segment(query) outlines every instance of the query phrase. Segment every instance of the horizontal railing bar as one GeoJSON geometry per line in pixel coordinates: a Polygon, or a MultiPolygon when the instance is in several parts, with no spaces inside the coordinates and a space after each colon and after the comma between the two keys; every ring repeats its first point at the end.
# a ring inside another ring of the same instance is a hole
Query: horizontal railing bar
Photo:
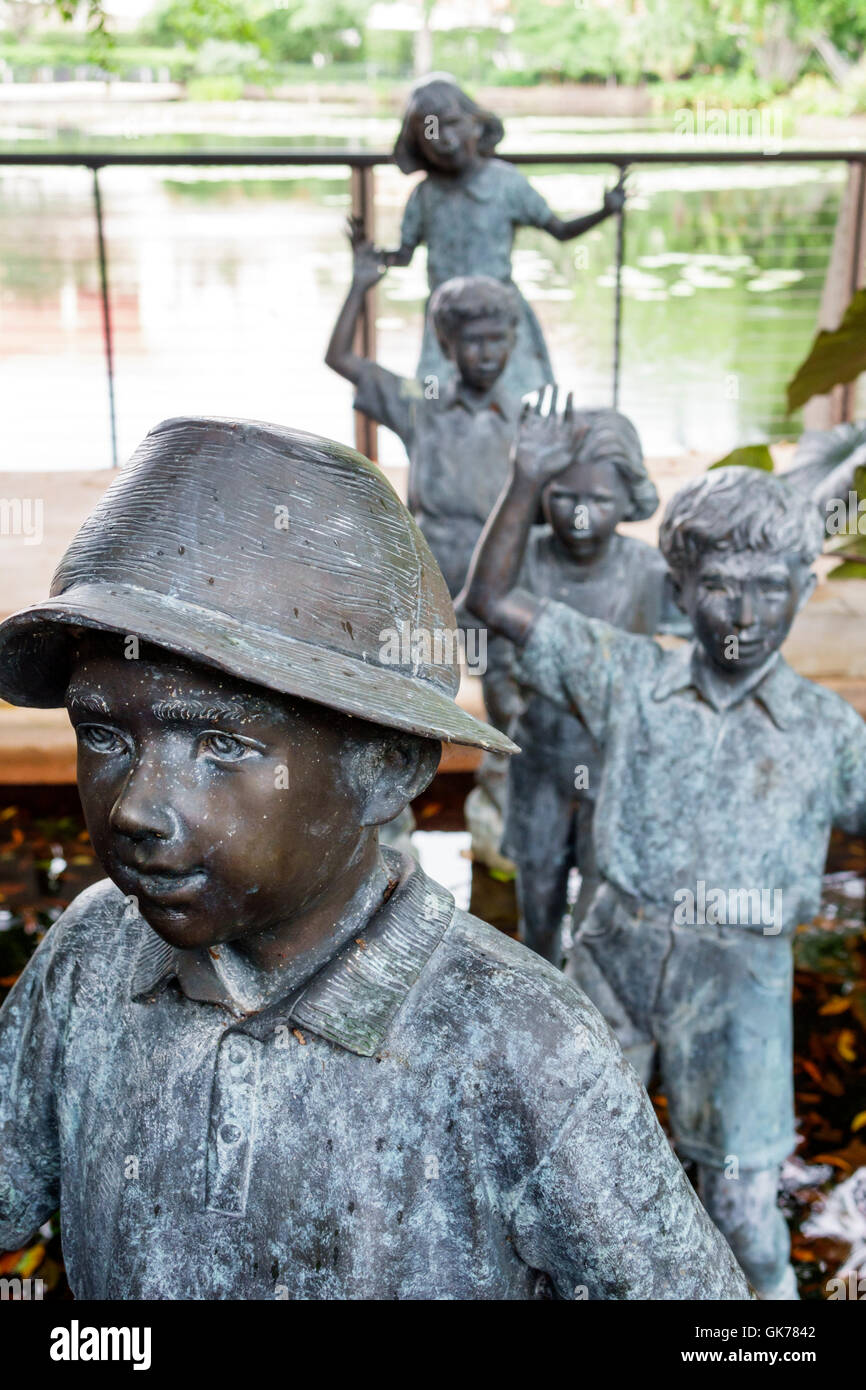
{"type": "MultiPolygon", "coordinates": [[[[268,166],[342,166],[365,168],[394,163],[390,153],[345,149],[308,149],[278,150],[268,148],[239,151],[229,150],[145,152],[141,151],[97,152],[0,152],[0,165],[66,166],[99,169],[114,166],[268,166]]],[[[710,151],[674,152],[653,151],[627,152],[618,151],[505,153],[499,157],[516,164],[539,165],[609,164],[619,167],[641,164],[695,165],[761,163],[866,163],[866,151],[832,150],[752,151],[710,151]]]]}

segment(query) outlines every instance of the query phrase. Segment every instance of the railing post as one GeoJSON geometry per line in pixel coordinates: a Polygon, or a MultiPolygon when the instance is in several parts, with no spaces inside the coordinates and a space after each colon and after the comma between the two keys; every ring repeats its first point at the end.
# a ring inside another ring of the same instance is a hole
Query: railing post
{"type": "Polygon", "coordinates": [[[101,194],[98,175],[98,166],[92,166],[94,207],[96,220],[101,290],[103,329],[108,388],[111,442],[112,468],[118,468],[118,459],[112,327],[109,291],[109,282],[101,194]]]}
{"type": "MultiPolygon", "coordinates": [[[[849,158],[848,163],[848,179],[841,201],[818,315],[817,328],[830,331],[837,328],[853,295],[866,281],[866,165],[863,159],[849,158]]],[[[856,381],[835,387],[826,395],[814,397],[805,405],[803,419],[805,429],[826,429],[853,419],[855,412],[856,385],[856,381]]]]}
{"type": "MultiPolygon", "coordinates": [[[[864,251],[866,251],[864,231],[864,216],[866,216],[866,164],[862,160],[849,165],[849,173],[854,182],[855,206],[848,271],[849,301],[861,286],[864,278],[864,251]]],[[[854,421],[855,406],[857,379],[842,386],[842,420],[854,421]]]]}
{"type": "MultiPolygon", "coordinates": [[[[352,165],[351,170],[351,208],[352,216],[359,219],[369,239],[375,239],[374,168],[368,165],[360,166],[352,165]]],[[[362,357],[372,360],[376,360],[376,291],[374,287],[366,293],[355,341],[355,349],[362,357]]],[[[378,458],[378,446],[377,423],[361,412],[355,411],[355,443],[357,450],[375,462],[378,458]]]]}
{"type": "MultiPolygon", "coordinates": [[[[614,410],[618,409],[621,347],[622,293],[622,274],[624,257],[625,207],[623,206],[617,213],[615,285],[615,306],[612,404],[614,410]]],[[[628,166],[623,164],[620,168],[621,178],[625,175],[628,166]]]]}

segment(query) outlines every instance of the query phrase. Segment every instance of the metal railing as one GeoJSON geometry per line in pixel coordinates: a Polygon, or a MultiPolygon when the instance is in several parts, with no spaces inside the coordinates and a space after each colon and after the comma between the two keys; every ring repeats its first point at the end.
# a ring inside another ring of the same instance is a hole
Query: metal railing
{"type": "MultiPolygon", "coordinates": [[[[0,152],[0,166],[71,167],[90,169],[98,254],[105,366],[107,381],[113,467],[119,467],[118,457],[109,253],[106,242],[99,170],[112,167],[199,167],[336,166],[349,168],[351,176],[351,212],[362,219],[369,236],[374,236],[375,206],[374,169],[394,163],[389,153],[349,149],[296,148],[289,151],[266,149],[151,152],[0,152]]],[[[856,290],[864,246],[864,191],[866,187],[866,152],[841,149],[777,150],[720,150],[706,151],[592,151],[577,153],[547,152],[500,154],[500,158],[522,166],[611,166],[618,174],[643,165],[841,164],[860,173],[855,234],[850,249],[846,277],[851,295],[856,290]]],[[[611,403],[616,408],[619,397],[622,333],[622,274],[625,256],[625,209],[617,214],[611,403]]],[[[359,327],[359,350],[367,357],[375,357],[375,317],[372,292],[368,294],[359,327]]],[[[356,445],[369,458],[377,458],[376,424],[356,412],[356,445]]],[[[853,407],[853,391],[847,391],[842,400],[847,419],[853,407]]]]}

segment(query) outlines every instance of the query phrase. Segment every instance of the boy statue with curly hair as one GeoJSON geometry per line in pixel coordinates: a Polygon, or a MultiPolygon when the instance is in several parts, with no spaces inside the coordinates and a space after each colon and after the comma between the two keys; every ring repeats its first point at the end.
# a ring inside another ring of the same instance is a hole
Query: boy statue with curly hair
{"type": "Polygon", "coordinates": [[[659,538],[680,604],[691,624],[695,640],[675,650],[521,589],[516,580],[542,489],[570,465],[575,422],[569,400],[559,413],[554,393],[545,392],[522,422],[510,476],[472,565],[466,600],[475,614],[522,649],[517,672],[522,683],[581,718],[604,753],[592,832],[599,883],[577,938],[600,972],[597,1002],[645,1081],[657,1061],[678,1152],[698,1165],[698,1192],[762,1298],[796,1298],[787,1227],[776,1203],[780,1165],[794,1147],[791,933],[819,910],[822,875],[832,826],[860,834],[866,827],[866,725],[846,701],[794,673],[778,651],[816,583],[811,567],[822,546],[824,527],[818,508],[784,481],[751,468],[714,469],[681,489],[667,506],[659,538]]]}

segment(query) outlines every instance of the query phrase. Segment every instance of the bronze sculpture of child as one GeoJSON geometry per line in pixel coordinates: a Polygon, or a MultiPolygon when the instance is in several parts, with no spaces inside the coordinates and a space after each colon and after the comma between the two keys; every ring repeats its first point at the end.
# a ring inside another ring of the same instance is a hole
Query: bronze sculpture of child
{"type": "MultiPolygon", "coordinates": [[[[655,511],[659,498],[644,465],[640,441],[631,421],[614,410],[600,409],[581,413],[575,435],[571,465],[546,485],[540,496],[543,521],[529,532],[518,585],[538,597],[565,603],[592,617],[601,618],[631,632],[683,631],[682,617],[673,602],[669,571],[657,548],[616,529],[622,521],[643,520],[655,511]]],[[[580,869],[582,880],[577,921],[593,890],[591,817],[600,780],[600,752],[585,723],[538,694],[531,694],[508,731],[521,748],[521,757],[509,759],[503,851],[516,865],[521,940],[557,965],[561,960],[561,923],[566,909],[568,877],[572,866],[580,869]]]]}
{"type": "MultiPolygon", "coordinates": [[[[553,213],[543,197],[515,167],[493,154],[504,133],[502,123],[493,113],[482,109],[446,74],[435,74],[419,83],[411,93],[394,151],[395,162],[405,174],[424,169],[426,177],[413,188],[403,216],[400,247],[378,253],[386,265],[408,266],[418,244],[426,243],[428,280],[431,293],[448,279],[485,274],[513,287],[511,257],[515,229],[521,226],[537,226],[563,242],[579,236],[623,208],[625,197],[623,180],[605,194],[600,210],[564,221],[553,213]]],[[[519,316],[515,349],[503,376],[506,390],[519,397],[554,379],[540,324],[526,300],[518,294],[519,316]]],[[[447,378],[453,370],[427,318],[417,376],[423,381],[430,377],[447,378]]]]}
{"type": "Polygon", "coordinates": [[[386,273],[381,257],[356,223],[350,224],[354,277],[325,354],[327,364],[356,386],[355,407],[393,431],[403,441],[409,460],[408,503],[444,575],[453,597],[463,585],[477,539],[505,481],[520,405],[503,387],[502,376],[514,346],[519,311],[515,291],[486,275],[455,279],[441,285],[430,299],[429,318],[445,353],[457,366],[457,375],[431,385],[400,376],[354,352],[353,339],[364,295],[386,273]]]}
{"type": "Polygon", "coordinates": [[[476,555],[466,595],[473,612],[522,648],[518,678],[532,689],[581,717],[605,753],[592,833],[599,884],[578,938],[595,962],[604,988],[596,999],[635,1064],[648,1080],[656,1054],[678,1151],[698,1164],[699,1191],[760,1295],[771,1300],[797,1297],[786,1224],[776,1205],[779,1166],[795,1145],[792,1072],[792,931],[819,910],[821,879],[832,825],[860,832],[866,824],[866,727],[846,701],[792,672],[778,650],[816,582],[810,567],[821,549],[825,524],[817,507],[782,479],[747,467],[715,469],[685,487],[668,503],[659,542],[696,640],[676,651],[517,588],[521,559],[540,492],[570,465],[575,424],[569,400],[560,415],[551,392],[524,419],[508,483],[476,555]]]}
{"type": "Polygon", "coordinates": [[[152,431],[70,545],[46,599],[0,625],[0,693],[15,704],[67,707],[79,738],[79,786],[92,841],[109,878],[80,894],[46,936],[0,1012],[0,1248],[17,1248],[60,1205],[66,1269],[77,1299],[598,1298],[745,1298],[746,1282],[674,1158],[640,1084],[596,1010],[556,969],[463,911],[409,859],[379,847],[377,831],[431,781],[444,739],[509,751],[510,741],[456,706],[457,662],[431,659],[429,637],[455,623],[445,584],[415,523],[378,470],[351,450],[300,432],[253,422],[195,418],[168,421],[152,431]],[[416,640],[404,663],[384,659],[382,633],[408,623],[416,640]]]}

